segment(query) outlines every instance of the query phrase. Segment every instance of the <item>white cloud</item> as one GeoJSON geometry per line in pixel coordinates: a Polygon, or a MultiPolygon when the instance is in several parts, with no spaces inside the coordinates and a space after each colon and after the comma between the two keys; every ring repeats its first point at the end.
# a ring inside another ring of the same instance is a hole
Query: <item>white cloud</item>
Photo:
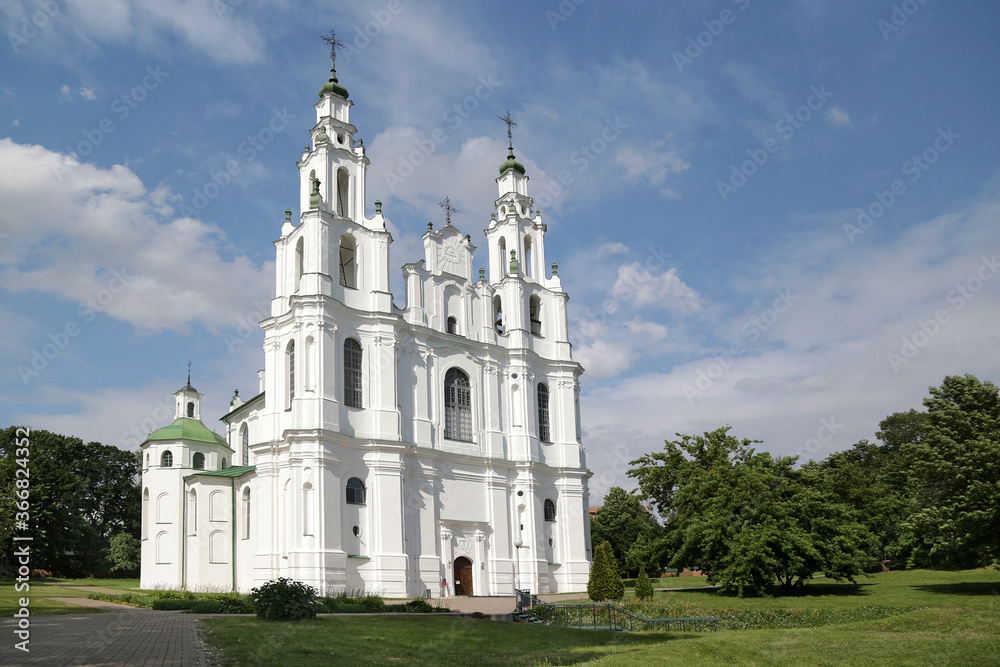
{"type": "Polygon", "coordinates": [[[745,294],[746,307],[732,306],[729,325],[720,326],[720,343],[708,343],[683,355],[686,361],[673,367],[585,387],[581,406],[590,468],[600,470],[621,459],[657,449],[675,433],[696,433],[730,424],[735,435],[763,440],[762,450],[821,459],[864,438],[873,439],[879,421],[896,410],[919,409],[929,386],[938,386],[946,375],[971,373],[983,380],[1000,381],[1000,359],[994,353],[1000,336],[1000,265],[997,258],[996,221],[1000,216],[1000,174],[977,199],[958,211],[916,224],[886,244],[864,235],[852,247],[837,227],[779,246],[744,273],[747,286],[757,285],[756,294],[745,294]],[[798,298],[774,321],[763,315],[774,303],[776,289],[787,287],[798,298]],[[766,325],[740,333],[753,316],[766,325]],[[898,356],[895,370],[889,354],[898,356]],[[743,345],[733,353],[730,343],[743,345]]]}
{"type": "Polygon", "coordinates": [[[672,144],[665,148],[666,140],[661,140],[650,143],[644,149],[637,149],[631,146],[624,147],[615,153],[615,162],[624,167],[627,177],[634,182],[642,178],[657,187],[662,195],[669,199],[679,198],[680,194],[673,186],[666,183],[668,177],[674,174],[679,174],[690,168],[690,163],[684,160],[672,144]]]}
{"type": "Polygon", "coordinates": [[[643,320],[637,317],[625,323],[631,333],[644,339],[648,343],[656,343],[666,339],[669,333],[669,328],[665,325],[655,322],[643,320]]]}
{"type": "Polygon", "coordinates": [[[827,121],[834,125],[844,125],[852,127],[854,126],[846,110],[839,107],[831,107],[827,114],[827,121]]]}
{"type": "Polygon", "coordinates": [[[80,87],[79,89],[75,89],[64,83],[60,88],[61,101],[70,101],[76,96],[91,101],[96,100],[96,95],[92,89],[85,87],[80,87]]]}
{"type": "Polygon", "coordinates": [[[609,242],[601,245],[598,249],[597,253],[599,257],[605,257],[611,255],[627,254],[629,252],[629,248],[625,244],[618,242],[609,242]]]}
{"type": "Polygon", "coordinates": [[[618,275],[610,294],[616,299],[627,300],[633,305],[639,307],[649,306],[685,314],[695,313],[703,309],[703,301],[698,292],[686,284],[678,277],[676,268],[672,268],[657,275],[645,270],[638,261],[619,266],[618,275]]]}
{"type": "MultiPolygon", "coordinates": [[[[261,60],[266,50],[266,39],[246,11],[240,11],[239,5],[222,2],[195,2],[188,0],[89,0],[85,2],[55,3],[59,10],[51,18],[48,24],[23,50],[34,55],[61,62],[72,62],[80,52],[95,53],[102,44],[134,44],[151,51],[163,50],[169,36],[179,38],[184,48],[201,53],[219,63],[253,63],[261,60]]],[[[19,31],[20,16],[30,16],[39,11],[36,0],[10,0],[0,21],[6,31],[19,31]]]]}
{"type": "Polygon", "coordinates": [[[244,256],[224,257],[221,253],[223,237],[216,227],[191,218],[171,217],[170,193],[164,189],[148,190],[133,172],[120,165],[104,170],[34,145],[22,145],[5,138],[0,141],[0,172],[7,175],[0,183],[0,199],[6,203],[0,214],[0,228],[11,236],[0,248],[0,286],[11,291],[35,290],[86,304],[95,302],[110,316],[140,328],[185,330],[190,323],[198,321],[211,329],[228,326],[252,308],[254,303],[273,294],[271,263],[258,267],[244,256]],[[117,275],[125,275],[127,285],[121,290],[117,275]]]}

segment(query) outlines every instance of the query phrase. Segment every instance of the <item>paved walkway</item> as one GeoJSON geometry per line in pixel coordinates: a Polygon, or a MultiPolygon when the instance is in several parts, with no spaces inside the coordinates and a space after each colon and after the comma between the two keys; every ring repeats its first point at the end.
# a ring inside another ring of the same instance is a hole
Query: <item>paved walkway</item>
{"type": "MultiPolygon", "coordinates": [[[[9,618],[0,619],[0,634],[4,639],[0,649],[0,665],[60,667],[64,666],[101,667],[139,666],[148,667],[208,667],[205,648],[198,634],[196,618],[187,613],[143,610],[103,603],[114,607],[116,612],[35,616],[31,617],[29,652],[25,653],[15,648],[17,619],[9,618]]],[[[77,598],[63,598],[62,601],[83,606],[97,606],[94,601],[77,598]]]]}

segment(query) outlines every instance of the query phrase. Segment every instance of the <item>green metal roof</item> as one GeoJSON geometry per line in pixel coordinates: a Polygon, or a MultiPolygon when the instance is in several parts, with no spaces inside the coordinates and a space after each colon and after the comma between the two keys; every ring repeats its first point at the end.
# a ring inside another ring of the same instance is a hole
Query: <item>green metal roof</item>
{"type": "Polygon", "coordinates": [[[147,441],[168,440],[185,440],[217,444],[230,449],[225,439],[221,436],[209,430],[201,421],[191,418],[178,418],[170,425],[160,428],[148,437],[147,441]]]}
{"type": "Polygon", "coordinates": [[[233,478],[240,477],[251,472],[255,472],[255,466],[238,466],[214,471],[202,471],[184,477],[187,479],[198,476],[222,477],[233,478]]]}

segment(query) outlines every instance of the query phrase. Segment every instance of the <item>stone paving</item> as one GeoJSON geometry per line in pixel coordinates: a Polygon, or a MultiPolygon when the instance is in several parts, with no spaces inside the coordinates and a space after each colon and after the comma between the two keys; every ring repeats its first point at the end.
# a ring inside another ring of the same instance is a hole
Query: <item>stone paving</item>
{"type": "MultiPolygon", "coordinates": [[[[0,636],[5,637],[0,652],[0,665],[26,665],[100,667],[138,666],[147,667],[208,667],[209,663],[196,624],[196,618],[187,613],[129,609],[116,612],[35,616],[31,617],[29,653],[14,649],[16,620],[12,618],[0,619],[0,636]]],[[[77,604],[93,602],[74,598],[64,600],[77,604]]]]}

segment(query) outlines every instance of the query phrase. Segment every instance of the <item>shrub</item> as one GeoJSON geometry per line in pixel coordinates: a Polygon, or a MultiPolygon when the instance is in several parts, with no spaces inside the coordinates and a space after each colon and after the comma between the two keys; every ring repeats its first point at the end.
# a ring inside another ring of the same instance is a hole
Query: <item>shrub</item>
{"type": "Polygon", "coordinates": [[[345,603],[339,605],[338,612],[341,613],[365,613],[369,610],[363,605],[358,603],[345,603]]]}
{"type": "Polygon", "coordinates": [[[316,617],[317,608],[322,606],[314,588],[301,582],[284,578],[280,578],[253,589],[250,594],[250,598],[255,605],[257,616],[267,620],[298,620],[316,617]]]}
{"type": "Polygon", "coordinates": [[[386,606],[381,598],[373,595],[368,595],[358,599],[358,603],[362,605],[367,613],[382,613],[386,611],[386,606]]]}
{"type": "Polygon", "coordinates": [[[589,598],[596,602],[608,600],[620,600],[624,594],[624,585],[618,571],[618,566],[611,547],[610,543],[606,541],[598,547],[595,552],[587,589],[589,598]]]}
{"type": "Polygon", "coordinates": [[[640,572],[634,588],[636,598],[643,600],[653,598],[654,591],[650,580],[644,570],[640,572]]]}
{"type": "Polygon", "coordinates": [[[406,613],[408,610],[405,604],[399,603],[401,604],[389,604],[384,606],[384,611],[388,613],[406,613]]]}
{"type": "Polygon", "coordinates": [[[210,599],[199,599],[190,603],[190,611],[194,613],[207,614],[211,614],[220,613],[222,610],[222,605],[218,600],[210,599]]]}
{"type": "Polygon", "coordinates": [[[410,613],[429,613],[434,612],[434,607],[424,599],[415,599],[405,604],[406,611],[410,613]]]}
{"type": "Polygon", "coordinates": [[[157,610],[190,610],[195,601],[181,598],[158,598],[152,600],[152,609],[157,610]]]}

